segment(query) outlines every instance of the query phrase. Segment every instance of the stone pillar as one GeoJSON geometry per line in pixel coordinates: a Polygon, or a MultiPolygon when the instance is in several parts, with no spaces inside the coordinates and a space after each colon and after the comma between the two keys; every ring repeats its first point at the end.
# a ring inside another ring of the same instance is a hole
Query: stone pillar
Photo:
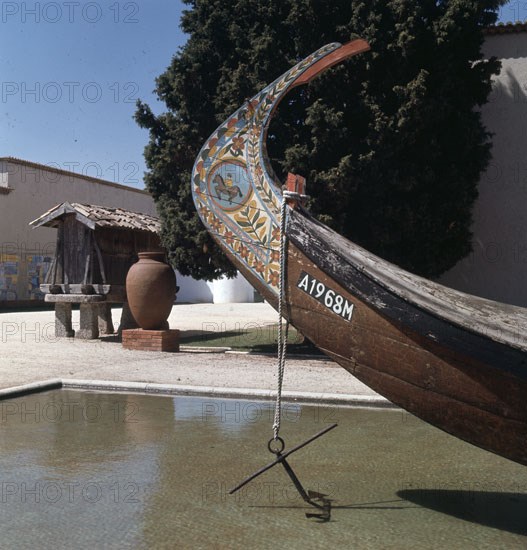
{"type": "Polygon", "coordinates": [[[75,336],[75,332],[72,328],[72,303],[55,303],[55,336],[58,337],[70,337],[70,338],[75,336]]]}
{"type": "Polygon", "coordinates": [[[111,308],[110,304],[104,303],[99,304],[98,321],[99,335],[107,335],[114,334],[114,329],[113,325],[111,308]]]}
{"type": "Polygon", "coordinates": [[[99,336],[99,303],[80,303],[80,328],[77,334],[77,338],[82,339],[97,339],[99,336]]]}

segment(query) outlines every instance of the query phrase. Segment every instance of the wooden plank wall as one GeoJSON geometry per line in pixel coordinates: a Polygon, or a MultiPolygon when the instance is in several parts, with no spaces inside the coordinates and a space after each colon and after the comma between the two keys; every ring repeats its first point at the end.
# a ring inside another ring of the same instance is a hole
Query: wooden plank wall
{"type": "Polygon", "coordinates": [[[132,264],[136,262],[138,258],[137,253],[144,251],[164,251],[160,244],[159,236],[153,233],[114,228],[104,228],[92,230],[77,220],[74,215],[66,215],[58,227],[56,256],[56,274],[50,283],[65,284],[101,284],[124,285],[127,273],[132,264]],[[105,281],[103,277],[96,247],[98,245],[104,268],[105,281]]]}
{"type": "Polygon", "coordinates": [[[64,283],[70,284],[83,282],[88,256],[91,256],[91,230],[76,219],[74,215],[69,215],[64,217],[63,228],[63,257],[64,283]]]}
{"type": "MultiPolygon", "coordinates": [[[[95,239],[100,249],[103,260],[106,278],[106,284],[123,285],[125,284],[127,273],[132,264],[136,262],[138,258],[136,253],[144,251],[164,251],[159,242],[159,237],[155,234],[147,232],[108,228],[104,228],[95,230],[95,239]]],[[[95,269],[95,278],[94,283],[102,283],[102,279],[98,269],[95,269]]]]}

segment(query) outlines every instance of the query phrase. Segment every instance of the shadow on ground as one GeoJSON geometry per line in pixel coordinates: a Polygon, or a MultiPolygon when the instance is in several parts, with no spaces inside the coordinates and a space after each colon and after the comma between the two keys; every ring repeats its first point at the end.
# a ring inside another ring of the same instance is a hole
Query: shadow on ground
{"type": "MultiPolygon", "coordinates": [[[[181,331],[180,336],[180,344],[185,346],[230,348],[236,351],[247,351],[253,353],[277,354],[277,340],[276,331],[273,326],[246,331],[235,330],[222,332],[193,330],[181,331]]],[[[315,357],[325,357],[317,347],[298,333],[292,331],[288,340],[288,354],[295,355],[309,355],[315,357]]],[[[100,341],[110,343],[121,342],[121,337],[117,334],[100,337],[100,341]]]]}
{"type": "Polygon", "coordinates": [[[449,490],[424,489],[405,489],[397,492],[397,496],[420,506],[464,520],[521,535],[527,535],[527,494],[507,492],[449,490]]]}

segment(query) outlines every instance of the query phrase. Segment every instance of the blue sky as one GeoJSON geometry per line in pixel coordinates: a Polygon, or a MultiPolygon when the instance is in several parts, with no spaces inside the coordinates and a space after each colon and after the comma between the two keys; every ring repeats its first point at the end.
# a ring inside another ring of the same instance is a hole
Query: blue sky
{"type": "Polygon", "coordinates": [[[500,8],[499,17],[500,22],[520,21],[524,21],[527,17],[527,0],[515,0],[509,2],[500,8]]]}
{"type": "Polygon", "coordinates": [[[29,2],[0,2],[0,59],[1,89],[0,156],[14,156],[75,171],[141,188],[144,169],[143,150],[148,138],[148,132],[139,128],[132,118],[137,97],[145,100],[159,113],[164,106],[153,97],[154,79],[169,65],[172,56],[186,39],[178,27],[183,4],[178,1],[163,0],[113,1],[88,2],[84,1],[29,2]]]}
{"type": "MultiPolygon", "coordinates": [[[[152,94],[155,77],[162,73],[169,64],[172,56],[186,40],[178,27],[183,4],[176,0],[162,0],[38,1],[27,0],[23,2],[1,1],[0,6],[0,59],[1,89],[0,156],[14,156],[142,188],[145,168],[143,150],[149,134],[138,127],[132,118],[137,98],[147,101],[156,112],[162,112],[163,106],[152,94]]],[[[500,19],[504,21],[527,19],[527,0],[510,2],[500,10],[500,19]]]]}

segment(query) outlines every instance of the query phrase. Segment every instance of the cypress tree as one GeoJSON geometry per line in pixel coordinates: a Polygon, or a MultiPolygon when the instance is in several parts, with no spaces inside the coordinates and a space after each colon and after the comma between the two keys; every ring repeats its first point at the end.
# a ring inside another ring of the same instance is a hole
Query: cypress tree
{"type": "Polygon", "coordinates": [[[163,225],[162,238],[174,265],[183,274],[211,280],[223,274],[234,275],[234,269],[208,235],[195,213],[190,190],[190,175],[196,155],[211,132],[241,104],[304,57],[328,42],[345,42],[358,36],[368,40],[373,50],[334,67],[308,85],[292,91],[277,111],[269,132],[268,149],[275,172],[283,179],[289,170],[307,177],[311,213],[340,233],[382,257],[416,273],[429,277],[439,276],[471,251],[471,211],[477,195],[477,183],[490,158],[490,135],[483,126],[478,108],[486,102],[491,89],[491,76],[499,71],[499,61],[482,59],[483,28],[496,22],[498,7],[506,2],[486,0],[277,0],[184,0],[189,7],[182,15],[181,28],[189,37],[187,43],[176,53],[166,71],[156,79],[156,92],[167,111],[156,117],[147,104],[137,102],[136,122],[151,133],[145,150],[147,186],[156,201],[163,225]]]}

